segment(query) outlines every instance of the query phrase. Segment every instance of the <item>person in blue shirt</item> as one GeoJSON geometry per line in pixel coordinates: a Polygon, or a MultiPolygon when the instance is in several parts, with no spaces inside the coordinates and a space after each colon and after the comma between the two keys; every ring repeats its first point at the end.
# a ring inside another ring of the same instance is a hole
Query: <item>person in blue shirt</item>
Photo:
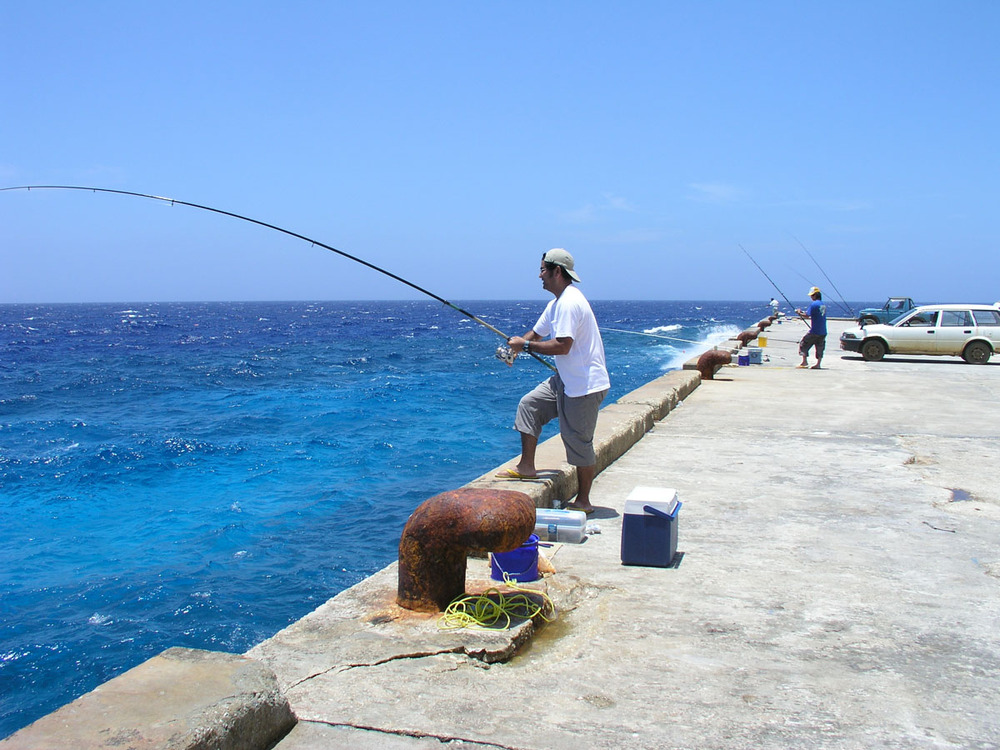
{"type": "Polygon", "coordinates": [[[826,306],[822,301],[821,289],[814,286],[809,291],[809,297],[813,300],[806,311],[796,309],[796,313],[804,318],[808,315],[810,323],[809,332],[800,340],[799,351],[802,357],[802,362],[798,365],[799,369],[808,367],[808,353],[811,348],[815,348],[816,364],[810,369],[821,369],[821,364],[824,352],[827,333],[826,306]]]}

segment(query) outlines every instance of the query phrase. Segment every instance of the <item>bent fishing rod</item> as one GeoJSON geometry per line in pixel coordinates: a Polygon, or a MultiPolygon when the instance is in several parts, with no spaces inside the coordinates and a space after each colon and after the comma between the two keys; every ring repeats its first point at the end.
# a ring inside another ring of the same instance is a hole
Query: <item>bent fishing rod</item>
{"type": "MultiPolygon", "coordinates": [[[[199,209],[245,221],[285,234],[323,248],[387,276],[413,289],[442,303],[500,336],[506,341],[509,336],[475,315],[432,292],[402,277],[363,259],[319,241],[293,231],[256,219],[225,210],[172,198],[123,190],[85,186],[57,185],[30,185],[0,188],[0,192],[19,190],[70,190],[131,196],[199,209]]],[[[557,368],[533,352],[528,352],[532,357],[553,370],[557,368]]]]}
{"type": "Polygon", "coordinates": [[[797,309],[775,283],[771,278],[746,250],[739,242],[738,245],[751,261],[779,293],[789,306],[803,322],[807,322],[804,316],[798,313],[797,309]]]}

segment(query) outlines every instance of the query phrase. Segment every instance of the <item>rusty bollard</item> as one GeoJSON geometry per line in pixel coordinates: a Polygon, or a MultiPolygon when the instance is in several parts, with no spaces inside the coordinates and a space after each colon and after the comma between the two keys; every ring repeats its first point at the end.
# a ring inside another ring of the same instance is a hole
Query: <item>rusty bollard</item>
{"type": "Polygon", "coordinates": [[[746,329],[735,337],[741,344],[745,346],[751,341],[757,338],[759,333],[758,329],[746,329]]]}
{"type": "Polygon", "coordinates": [[[732,363],[732,357],[730,352],[721,350],[710,350],[703,353],[699,358],[697,362],[697,368],[703,380],[710,380],[714,379],[714,374],[718,366],[732,363]]]}
{"type": "Polygon", "coordinates": [[[399,549],[397,604],[407,609],[426,612],[443,611],[455,598],[464,594],[467,555],[469,551],[504,552],[516,549],[526,541],[533,531],[535,522],[535,504],[529,496],[519,491],[472,488],[465,488],[442,493],[426,500],[412,513],[402,533],[399,549]]]}

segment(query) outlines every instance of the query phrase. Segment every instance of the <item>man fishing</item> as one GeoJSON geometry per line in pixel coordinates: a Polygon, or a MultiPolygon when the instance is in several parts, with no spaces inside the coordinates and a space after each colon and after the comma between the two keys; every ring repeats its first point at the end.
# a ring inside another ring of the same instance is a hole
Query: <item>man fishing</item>
{"type": "Polygon", "coordinates": [[[826,306],[822,301],[821,289],[814,286],[808,291],[812,302],[806,311],[796,309],[796,313],[804,318],[808,315],[810,322],[810,329],[800,342],[799,351],[802,357],[802,361],[797,368],[806,368],[808,364],[808,355],[810,348],[815,348],[816,364],[810,369],[821,369],[821,364],[824,353],[827,333],[826,306]]]}
{"type": "Polygon", "coordinates": [[[599,408],[610,386],[601,334],[589,302],[573,283],[581,280],[574,270],[574,258],[563,248],[554,248],[543,254],[539,275],[544,289],[554,295],[531,330],[521,336],[512,336],[507,343],[515,354],[522,351],[554,356],[557,372],[520,399],[514,426],[521,436],[521,456],[517,466],[498,475],[508,478],[536,478],[535,453],[542,426],[557,417],[568,463],[577,467],[578,492],[575,500],[563,507],[592,513],[594,509],[589,497],[596,471],[596,458],[593,442],[599,408]]]}

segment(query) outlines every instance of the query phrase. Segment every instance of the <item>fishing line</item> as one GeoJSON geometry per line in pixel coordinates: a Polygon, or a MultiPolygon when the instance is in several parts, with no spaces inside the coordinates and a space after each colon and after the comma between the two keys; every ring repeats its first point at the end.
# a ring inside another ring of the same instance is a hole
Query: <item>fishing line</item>
{"type": "Polygon", "coordinates": [[[783,298],[792,310],[796,310],[796,313],[799,319],[808,324],[804,316],[798,314],[797,310],[787,297],[775,283],[742,245],[738,243],[738,245],[751,261],[779,293],[783,298]]]}
{"type": "Polygon", "coordinates": [[[795,235],[792,235],[793,239],[798,243],[814,263],[840,297],[840,302],[847,311],[851,317],[855,316],[854,312],[842,294],[833,282],[806,247],[795,235]]]}
{"type": "Polygon", "coordinates": [[[545,592],[518,586],[512,578],[505,571],[504,583],[518,593],[510,594],[502,593],[496,588],[491,588],[478,595],[467,595],[454,600],[444,611],[438,621],[438,629],[449,630],[467,628],[504,630],[509,628],[515,618],[527,620],[539,616],[544,622],[551,622],[555,607],[551,600],[545,592]],[[540,597],[542,601],[538,603],[532,597],[540,597]]]}
{"type": "Polygon", "coordinates": [[[800,277],[803,281],[811,286],[815,286],[814,282],[796,269],[792,268],[790,265],[786,265],[786,268],[800,277]]]}
{"type": "MultiPolygon", "coordinates": [[[[122,190],[84,186],[52,185],[31,185],[0,188],[0,191],[27,190],[72,190],[123,195],[149,199],[203,210],[245,221],[285,234],[323,248],[387,276],[409,287],[442,303],[500,336],[506,341],[509,336],[475,315],[432,292],[402,277],[363,259],[301,234],[266,222],[225,210],[167,197],[122,190]]],[[[530,356],[555,371],[556,367],[533,352],[529,352],[530,356]]]]}
{"type": "MultiPolygon", "coordinates": [[[[811,286],[816,286],[816,284],[810,279],[805,276],[800,272],[790,266],[785,267],[797,275],[805,282],[811,286]]],[[[844,302],[833,300],[839,308],[843,309],[850,317],[854,317],[853,312],[846,307],[844,302]]]]}
{"type": "Polygon", "coordinates": [[[628,334],[644,336],[682,342],[695,345],[701,344],[706,342],[691,341],[679,338],[650,333],[608,328],[602,325],[600,330],[605,331],[628,334]]]}

